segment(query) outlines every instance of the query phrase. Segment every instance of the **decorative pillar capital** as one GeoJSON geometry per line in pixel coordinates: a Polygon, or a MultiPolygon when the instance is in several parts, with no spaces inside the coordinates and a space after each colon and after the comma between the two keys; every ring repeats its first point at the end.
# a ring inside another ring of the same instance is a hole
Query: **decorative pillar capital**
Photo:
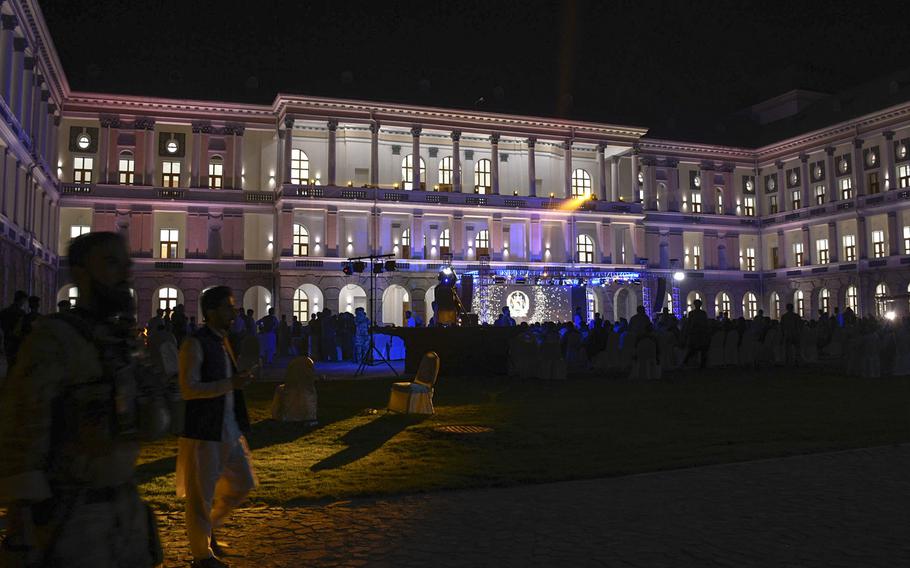
{"type": "Polygon", "coordinates": [[[420,136],[422,131],[422,127],[420,126],[413,126],[410,131],[412,136],[416,138],[420,136]]]}
{"type": "Polygon", "coordinates": [[[597,150],[600,156],[603,157],[603,154],[608,145],[607,143],[602,142],[597,144],[597,150]]]}
{"type": "Polygon", "coordinates": [[[857,138],[853,140],[853,147],[856,149],[860,149],[863,147],[864,141],[861,139],[857,138]]]}
{"type": "Polygon", "coordinates": [[[832,156],[835,154],[836,148],[832,146],[829,146],[825,148],[826,155],[828,156],[832,156]]]}
{"type": "Polygon", "coordinates": [[[799,157],[799,159],[802,164],[806,164],[807,163],[809,158],[808,154],[800,154],[799,157]]]}
{"type": "Polygon", "coordinates": [[[210,124],[204,121],[195,121],[191,123],[191,129],[194,134],[202,133],[205,127],[210,124]]]}
{"type": "Polygon", "coordinates": [[[3,14],[0,18],[0,25],[2,25],[2,29],[7,30],[13,30],[16,26],[17,21],[14,16],[10,15],[3,14]]]}
{"type": "Polygon", "coordinates": [[[103,128],[109,128],[117,124],[119,127],[119,120],[116,116],[102,115],[99,119],[100,126],[103,128]]]}
{"type": "Polygon", "coordinates": [[[327,127],[328,131],[333,132],[337,130],[338,125],[338,121],[335,119],[331,119],[327,121],[327,127]]]}
{"type": "Polygon", "coordinates": [[[573,142],[572,140],[567,140],[563,142],[562,147],[563,149],[567,151],[571,151],[573,142]]]}
{"type": "Polygon", "coordinates": [[[675,158],[666,158],[665,163],[667,168],[677,168],[679,163],[679,160],[675,158]]]}
{"type": "Polygon", "coordinates": [[[294,123],[296,119],[293,115],[286,115],[283,120],[283,122],[286,128],[289,129],[293,128],[294,123]]]}
{"type": "Polygon", "coordinates": [[[498,133],[494,133],[490,135],[490,143],[493,145],[498,145],[498,144],[500,140],[500,134],[498,133]]]}
{"type": "Polygon", "coordinates": [[[779,160],[774,163],[775,167],[779,170],[783,170],[784,166],[784,162],[780,160],[779,160]]]}
{"type": "Polygon", "coordinates": [[[533,149],[535,147],[537,140],[535,137],[529,137],[526,142],[527,145],[529,149],[533,149]]]}
{"type": "Polygon", "coordinates": [[[150,117],[140,117],[135,119],[134,124],[134,129],[139,130],[154,130],[155,124],[155,119],[150,117]]]}
{"type": "Polygon", "coordinates": [[[376,134],[379,132],[381,125],[379,121],[374,121],[369,125],[369,129],[371,133],[376,134]]]}
{"type": "Polygon", "coordinates": [[[882,134],[885,139],[885,140],[890,141],[893,139],[895,133],[893,131],[887,130],[882,132],[882,134]]]}
{"type": "Polygon", "coordinates": [[[460,140],[462,133],[463,132],[456,130],[450,133],[450,136],[454,143],[460,141],[460,140]]]}

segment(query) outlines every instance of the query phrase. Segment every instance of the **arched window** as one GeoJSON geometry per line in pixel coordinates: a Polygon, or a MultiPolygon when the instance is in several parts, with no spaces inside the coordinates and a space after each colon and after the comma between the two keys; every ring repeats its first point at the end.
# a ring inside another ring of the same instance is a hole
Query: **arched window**
{"type": "Polygon", "coordinates": [[[441,159],[439,163],[438,174],[438,183],[442,185],[453,185],[453,158],[449,156],[441,159]]]}
{"type": "MultiPolygon", "coordinates": [[[[439,235],[439,244],[440,248],[445,247],[447,250],[450,246],[450,230],[447,228],[442,230],[442,231],[439,235]]],[[[448,253],[448,250],[444,251],[448,253]]]]}
{"type": "Polygon", "coordinates": [[[797,290],[794,294],[793,302],[795,311],[799,316],[804,318],[806,315],[804,294],[802,290],[797,290]]]}
{"type": "Polygon", "coordinates": [[[731,301],[729,295],[725,292],[721,292],[716,296],[715,307],[715,317],[719,317],[726,313],[728,316],[731,309],[731,301]]]}
{"type": "Polygon", "coordinates": [[[491,161],[487,159],[482,159],[475,162],[474,173],[474,184],[475,192],[482,194],[486,194],[490,192],[491,188],[491,161]]]}
{"type": "Polygon", "coordinates": [[[118,166],[119,185],[130,185],[134,183],[135,164],[134,160],[134,156],[132,152],[128,150],[120,151],[118,166]]]}
{"type": "Polygon", "coordinates": [[[301,150],[297,148],[293,148],[291,152],[290,179],[291,183],[297,185],[301,185],[309,183],[309,163],[308,156],[301,150]]]}
{"type": "Polygon", "coordinates": [[[577,255],[577,262],[582,263],[593,263],[594,257],[594,244],[592,239],[588,235],[580,234],[577,237],[576,249],[577,255]]]}
{"type": "Polygon", "coordinates": [[[219,189],[223,188],[223,159],[219,156],[212,156],[209,162],[209,183],[208,187],[212,189],[219,189]]]}
{"type": "Polygon", "coordinates": [[[718,214],[724,214],[724,206],[723,193],[722,189],[718,188],[715,191],[715,206],[716,204],[715,212],[718,214]]]}
{"type": "Polygon", "coordinates": [[[773,319],[779,319],[781,314],[780,297],[777,292],[773,292],[770,294],[769,303],[770,317],[773,319]]]}
{"type": "Polygon", "coordinates": [[[819,293],[819,308],[821,312],[828,313],[830,312],[830,291],[826,288],[822,288],[819,293]]]}
{"type": "Polygon", "coordinates": [[[572,197],[586,197],[590,195],[592,190],[592,183],[591,176],[583,169],[576,169],[572,172],[571,187],[572,197]]]}
{"type": "Polygon", "coordinates": [[[70,307],[75,307],[77,303],[79,295],[78,287],[74,286],[71,286],[68,291],[68,299],[70,303],[70,307]]]}
{"type": "MultiPolygon", "coordinates": [[[[402,162],[402,169],[403,189],[410,190],[414,189],[413,162],[413,155],[407,155],[402,162]]],[[[419,158],[419,172],[422,186],[425,187],[426,171],[424,159],[419,158]]]]}
{"type": "Polygon", "coordinates": [[[847,287],[845,297],[846,308],[851,309],[855,314],[858,310],[858,294],[856,286],[852,285],[847,287]]]}
{"type": "Polygon", "coordinates": [[[295,292],[293,297],[292,306],[293,315],[302,323],[306,323],[309,319],[309,298],[302,288],[298,288],[295,292]]]}
{"type": "Polygon", "coordinates": [[[158,297],[158,309],[173,310],[178,302],[178,293],[176,288],[170,287],[164,287],[159,290],[158,297]]]}
{"type": "Polygon", "coordinates": [[[475,247],[478,255],[484,254],[488,254],[489,248],[489,234],[488,230],[481,230],[476,234],[475,239],[475,247]]]}
{"type": "Polygon", "coordinates": [[[744,295],[743,302],[743,317],[747,319],[753,319],[756,317],[758,310],[758,301],[756,296],[753,292],[748,292],[744,295]]]}
{"type": "Polygon", "coordinates": [[[293,256],[308,256],[309,246],[309,237],[307,229],[301,224],[295,223],[293,226],[293,235],[292,252],[293,256]]]}
{"type": "Polygon", "coordinates": [[[692,311],[694,308],[694,304],[695,300],[703,301],[702,295],[697,291],[691,291],[687,296],[687,311],[692,311]]]}
{"type": "Polygon", "coordinates": [[[874,295],[876,311],[877,315],[883,316],[886,310],[885,298],[888,294],[888,286],[884,283],[879,283],[875,289],[874,295]]]}
{"type": "Polygon", "coordinates": [[[410,229],[408,228],[401,233],[401,238],[400,238],[402,246],[410,246],[411,242],[411,236],[410,229]]]}

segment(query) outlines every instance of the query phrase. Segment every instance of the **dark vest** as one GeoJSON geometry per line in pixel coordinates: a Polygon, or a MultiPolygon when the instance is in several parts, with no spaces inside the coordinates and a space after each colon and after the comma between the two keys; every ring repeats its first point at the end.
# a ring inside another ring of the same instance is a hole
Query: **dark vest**
{"type": "MultiPolygon", "coordinates": [[[[221,441],[224,416],[225,394],[214,398],[196,399],[186,401],[183,437],[211,441],[221,441]]],[[[201,374],[201,382],[216,382],[227,378],[225,366],[225,352],[222,339],[207,326],[204,326],[193,334],[200,344],[203,355],[201,374]]],[[[236,421],[241,432],[248,437],[250,426],[244,396],[242,390],[234,390],[234,410],[236,421]]]]}

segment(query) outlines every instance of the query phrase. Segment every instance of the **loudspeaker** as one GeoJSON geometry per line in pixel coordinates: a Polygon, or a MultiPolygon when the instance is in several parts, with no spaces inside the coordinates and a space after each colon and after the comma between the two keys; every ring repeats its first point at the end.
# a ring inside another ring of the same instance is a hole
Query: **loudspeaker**
{"type": "Polygon", "coordinates": [[[461,291],[460,297],[465,310],[469,312],[473,310],[473,295],[474,291],[473,282],[473,275],[463,275],[460,277],[461,291]]]}
{"type": "Polygon", "coordinates": [[[663,277],[658,277],[656,294],[652,301],[652,307],[651,314],[658,313],[663,309],[666,296],[667,286],[667,280],[663,277]]]}

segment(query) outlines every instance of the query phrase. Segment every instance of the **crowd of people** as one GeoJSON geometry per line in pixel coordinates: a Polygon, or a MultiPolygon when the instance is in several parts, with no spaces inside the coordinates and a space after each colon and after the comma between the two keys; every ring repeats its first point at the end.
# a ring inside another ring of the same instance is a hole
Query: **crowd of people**
{"type": "MultiPolygon", "coordinates": [[[[797,366],[814,363],[823,358],[834,359],[843,358],[844,368],[848,373],[860,376],[901,375],[910,373],[910,320],[896,323],[877,318],[860,318],[849,308],[842,311],[835,307],[833,314],[820,310],[816,319],[806,320],[789,303],[779,320],[771,319],[759,310],[754,318],[731,318],[725,313],[717,318],[709,318],[697,299],[691,310],[679,319],[666,308],[649,319],[644,306],[638,306],[635,316],[611,322],[597,314],[589,321],[577,309],[571,322],[520,324],[524,331],[517,335],[510,346],[510,357],[514,373],[521,375],[565,376],[567,372],[594,371],[638,375],[643,365],[653,359],[654,370],[648,372],[650,376],[682,367],[728,367],[797,366]]],[[[516,326],[505,306],[495,326],[516,326]]]]}

